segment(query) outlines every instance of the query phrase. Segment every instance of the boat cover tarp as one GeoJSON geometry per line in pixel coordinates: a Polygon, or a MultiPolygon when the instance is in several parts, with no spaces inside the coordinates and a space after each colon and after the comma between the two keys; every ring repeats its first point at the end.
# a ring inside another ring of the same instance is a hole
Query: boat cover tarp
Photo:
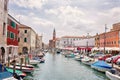
{"type": "Polygon", "coordinates": [[[93,62],[92,66],[99,67],[101,67],[111,69],[113,67],[109,65],[104,61],[98,61],[94,63],[93,62]]]}
{"type": "Polygon", "coordinates": [[[6,78],[12,77],[12,74],[10,72],[4,71],[6,72],[0,72],[0,80],[2,80],[6,78]]]}
{"type": "MultiPolygon", "coordinates": [[[[2,72],[2,64],[0,64],[0,72],[2,72]]],[[[7,71],[5,67],[4,66],[4,71],[7,71]]]]}
{"type": "Polygon", "coordinates": [[[0,80],[7,78],[12,77],[12,75],[9,71],[8,73],[5,67],[4,68],[4,72],[2,72],[2,64],[0,64],[0,80]]]}

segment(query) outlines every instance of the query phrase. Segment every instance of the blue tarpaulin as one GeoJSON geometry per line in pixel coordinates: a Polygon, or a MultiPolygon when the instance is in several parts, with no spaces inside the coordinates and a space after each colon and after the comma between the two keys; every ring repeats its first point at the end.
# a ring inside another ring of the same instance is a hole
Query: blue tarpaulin
{"type": "Polygon", "coordinates": [[[5,67],[4,68],[4,72],[2,72],[2,65],[0,63],[0,80],[7,78],[12,77],[12,75],[9,71],[8,73],[5,67]]]}
{"type": "Polygon", "coordinates": [[[93,62],[92,66],[101,67],[111,69],[113,67],[109,65],[104,61],[98,61],[94,63],[93,62]]]}
{"type": "Polygon", "coordinates": [[[12,74],[10,72],[4,71],[6,72],[0,72],[0,80],[7,78],[12,77],[12,74]]]}

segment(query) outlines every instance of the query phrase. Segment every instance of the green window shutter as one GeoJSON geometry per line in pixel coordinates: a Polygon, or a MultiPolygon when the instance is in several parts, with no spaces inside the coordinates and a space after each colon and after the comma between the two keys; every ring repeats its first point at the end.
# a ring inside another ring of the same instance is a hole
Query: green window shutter
{"type": "Polygon", "coordinates": [[[10,34],[10,38],[13,38],[14,40],[14,33],[11,32],[10,34]]]}
{"type": "Polygon", "coordinates": [[[12,20],[11,25],[13,28],[16,28],[16,25],[12,20]]]}
{"type": "Polygon", "coordinates": [[[27,38],[24,38],[24,42],[27,42],[27,38]]]}

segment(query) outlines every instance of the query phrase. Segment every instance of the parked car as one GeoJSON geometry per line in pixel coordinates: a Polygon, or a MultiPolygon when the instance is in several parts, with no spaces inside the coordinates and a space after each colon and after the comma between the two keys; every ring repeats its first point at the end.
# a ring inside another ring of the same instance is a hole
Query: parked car
{"type": "Polygon", "coordinates": [[[113,63],[115,63],[116,64],[118,60],[119,58],[120,60],[120,56],[118,56],[113,59],[113,63]]]}
{"type": "Polygon", "coordinates": [[[120,58],[119,58],[116,63],[116,64],[120,66],[120,58]]]}
{"type": "Polygon", "coordinates": [[[120,55],[115,55],[117,56],[113,56],[111,57],[106,59],[105,61],[109,63],[111,63],[112,59],[114,59],[119,56],[120,56],[120,55]]]}
{"type": "Polygon", "coordinates": [[[108,58],[111,57],[111,54],[106,54],[108,55],[104,55],[98,58],[98,60],[102,60],[104,61],[108,58]]]}

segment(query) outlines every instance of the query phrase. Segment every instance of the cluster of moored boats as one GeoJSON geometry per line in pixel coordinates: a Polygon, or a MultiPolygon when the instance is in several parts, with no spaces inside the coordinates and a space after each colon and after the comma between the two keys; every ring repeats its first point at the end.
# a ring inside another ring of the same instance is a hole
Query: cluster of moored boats
{"type": "Polygon", "coordinates": [[[40,63],[44,63],[45,62],[44,55],[40,55],[42,56],[35,56],[28,60],[30,62],[26,63],[22,63],[25,61],[22,62],[18,61],[18,62],[14,60],[15,61],[9,62],[11,63],[4,65],[6,64],[0,64],[0,80],[22,80],[27,76],[26,73],[32,73],[34,70],[36,65],[38,65],[40,63]]]}
{"type": "MultiPolygon", "coordinates": [[[[101,53],[94,53],[94,56],[93,54],[87,55],[76,53],[78,54],[74,53],[63,53],[64,56],[68,58],[73,58],[78,61],[82,62],[83,64],[87,65],[96,70],[101,72],[105,73],[105,74],[109,79],[114,80],[120,80],[120,74],[119,69],[120,69],[119,64],[117,69],[113,67],[113,63],[115,66],[116,64],[112,62],[114,62],[113,56],[109,55],[110,54],[105,55],[101,55],[101,53]],[[112,58],[111,61],[111,63],[107,63],[109,62],[105,61],[111,58],[112,58]]],[[[117,56],[116,58],[118,58],[117,56]]]]}

